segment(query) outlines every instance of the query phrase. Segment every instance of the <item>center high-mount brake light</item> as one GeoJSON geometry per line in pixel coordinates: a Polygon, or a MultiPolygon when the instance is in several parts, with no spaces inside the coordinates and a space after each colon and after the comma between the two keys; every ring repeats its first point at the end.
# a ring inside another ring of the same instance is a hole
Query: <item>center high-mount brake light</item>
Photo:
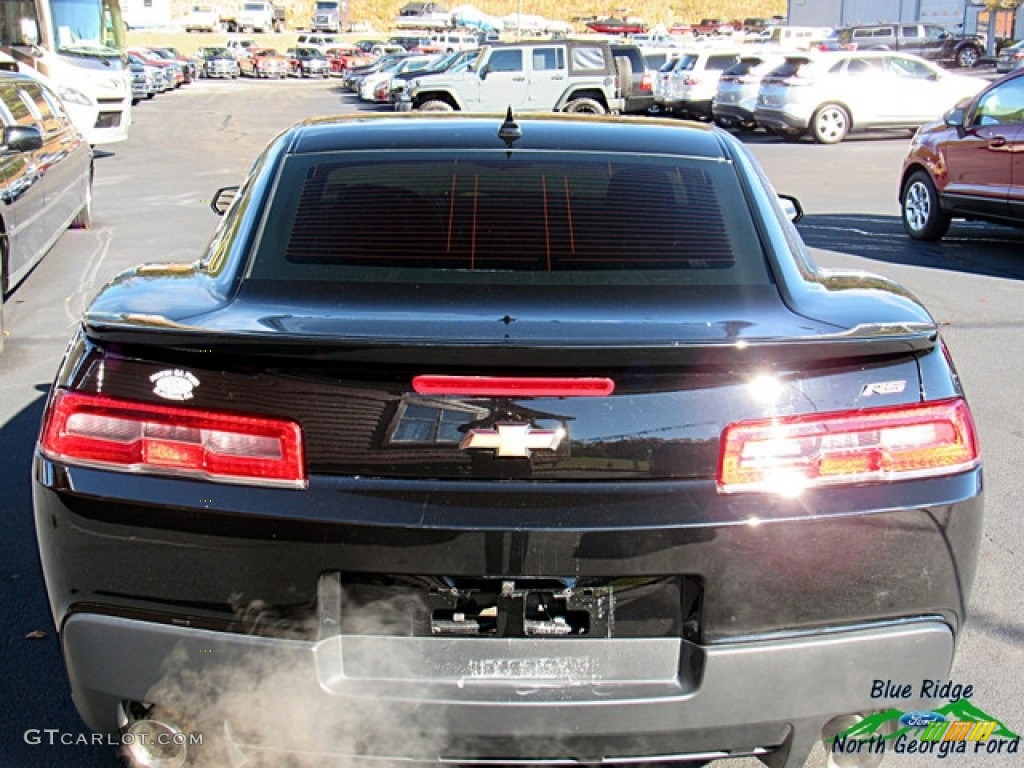
{"type": "Polygon", "coordinates": [[[130,472],[201,478],[221,482],[302,488],[307,486],[301,427],[297,423],[282,419],[136,402],[61,390],[56,393],[46,415],[40,442],[41,451],[49,458],[67,463],[130,472]]]}
{"type": "Polygon", "coordinates": [[[417,375],[412,380],[413,389],[417,394],[428,395],[515,397],[599,397],[611,395],[615,387],[614,380],[607,378],[552,377],[463,376],[445,375],[417,375]]]}
{"type": "Polygon", "coordinates": [[[952,399],[928,403],[866,410],[796,416],[734,423],[723,430],[717,477],[720,492],[773,492],[795,496],[805,489],[830,485],[899,480],[951,474],[977,467],[981,456],[971,415],[965,400],[952,399]]]}

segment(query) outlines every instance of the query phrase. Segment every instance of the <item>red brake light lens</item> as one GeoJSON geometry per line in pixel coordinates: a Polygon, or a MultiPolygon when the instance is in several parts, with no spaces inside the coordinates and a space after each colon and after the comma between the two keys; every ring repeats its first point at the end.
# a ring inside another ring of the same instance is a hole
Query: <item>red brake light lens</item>
{"type": "Polygon", "coordinates": [[[793,496],[808,488],[832,485],[910,479],[961,472],[979,465],[980,451],[970,411],[964,399],[954,399],[938,402],[877,409],[778,418],[734,423],[723,431],[717,477],[720,492],[774,492],[793,496]]]}
{"type": "Polygon", "coordinates": [[[143,403],[61,390],[57,392],[47,412],[40,440],[41,451],[48,457],[69,463],[124,471],[197,477],[220,482],[273,485],[300,488],[307,486],[301,426],[294,422],[274,418],[143,403]]]}
{"type": "Polygon", "coordinates": [[[503,377],[436,375],[418,375],[413,378],[412,385],[415,393],[428,395],[515,397],[600,397],[612,394],[615,387],[614,381],[608,378],[548,377],[503,377]]]}

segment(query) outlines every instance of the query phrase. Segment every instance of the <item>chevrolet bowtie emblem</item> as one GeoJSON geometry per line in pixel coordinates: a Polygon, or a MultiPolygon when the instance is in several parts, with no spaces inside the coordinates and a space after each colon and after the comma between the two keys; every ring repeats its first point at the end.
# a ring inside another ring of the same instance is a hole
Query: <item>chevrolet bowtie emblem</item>
{"type": "Polygon", "coordinates": [[[513,457],[528,458],[532,451],[544,450],[556,451],[565,433],[565,429],[534,429],[529,424],[507,423],[495,424],[496,429],[471,429],[460,444],[460,449],[480,449],[495,450],[497,457],[513,457]]]}

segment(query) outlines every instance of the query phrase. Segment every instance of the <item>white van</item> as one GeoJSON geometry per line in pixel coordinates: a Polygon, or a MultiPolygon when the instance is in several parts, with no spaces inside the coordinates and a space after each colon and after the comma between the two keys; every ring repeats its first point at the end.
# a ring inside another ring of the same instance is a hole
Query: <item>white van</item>
{"type": "Polygon", "coordinates": [[[438,33],[430,36],[430,46],[437,49],[438,51],[447,53],[456,51],[471,50],[479,47],[479,41],[477,36],[472,34],[458,33],[438,33]]]}

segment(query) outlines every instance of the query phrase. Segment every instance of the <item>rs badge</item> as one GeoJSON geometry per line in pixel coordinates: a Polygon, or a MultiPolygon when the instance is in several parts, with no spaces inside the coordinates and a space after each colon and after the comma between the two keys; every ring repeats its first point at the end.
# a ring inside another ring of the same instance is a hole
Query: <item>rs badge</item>
{"type": "Polygon", "coordinates": [[[897,381],[876,382],[863,385],[860,395],[862,397],[869,397],[875,395],[900,394],[905,390],[906,384],[906,380],[895,380],[897,381]]]}

